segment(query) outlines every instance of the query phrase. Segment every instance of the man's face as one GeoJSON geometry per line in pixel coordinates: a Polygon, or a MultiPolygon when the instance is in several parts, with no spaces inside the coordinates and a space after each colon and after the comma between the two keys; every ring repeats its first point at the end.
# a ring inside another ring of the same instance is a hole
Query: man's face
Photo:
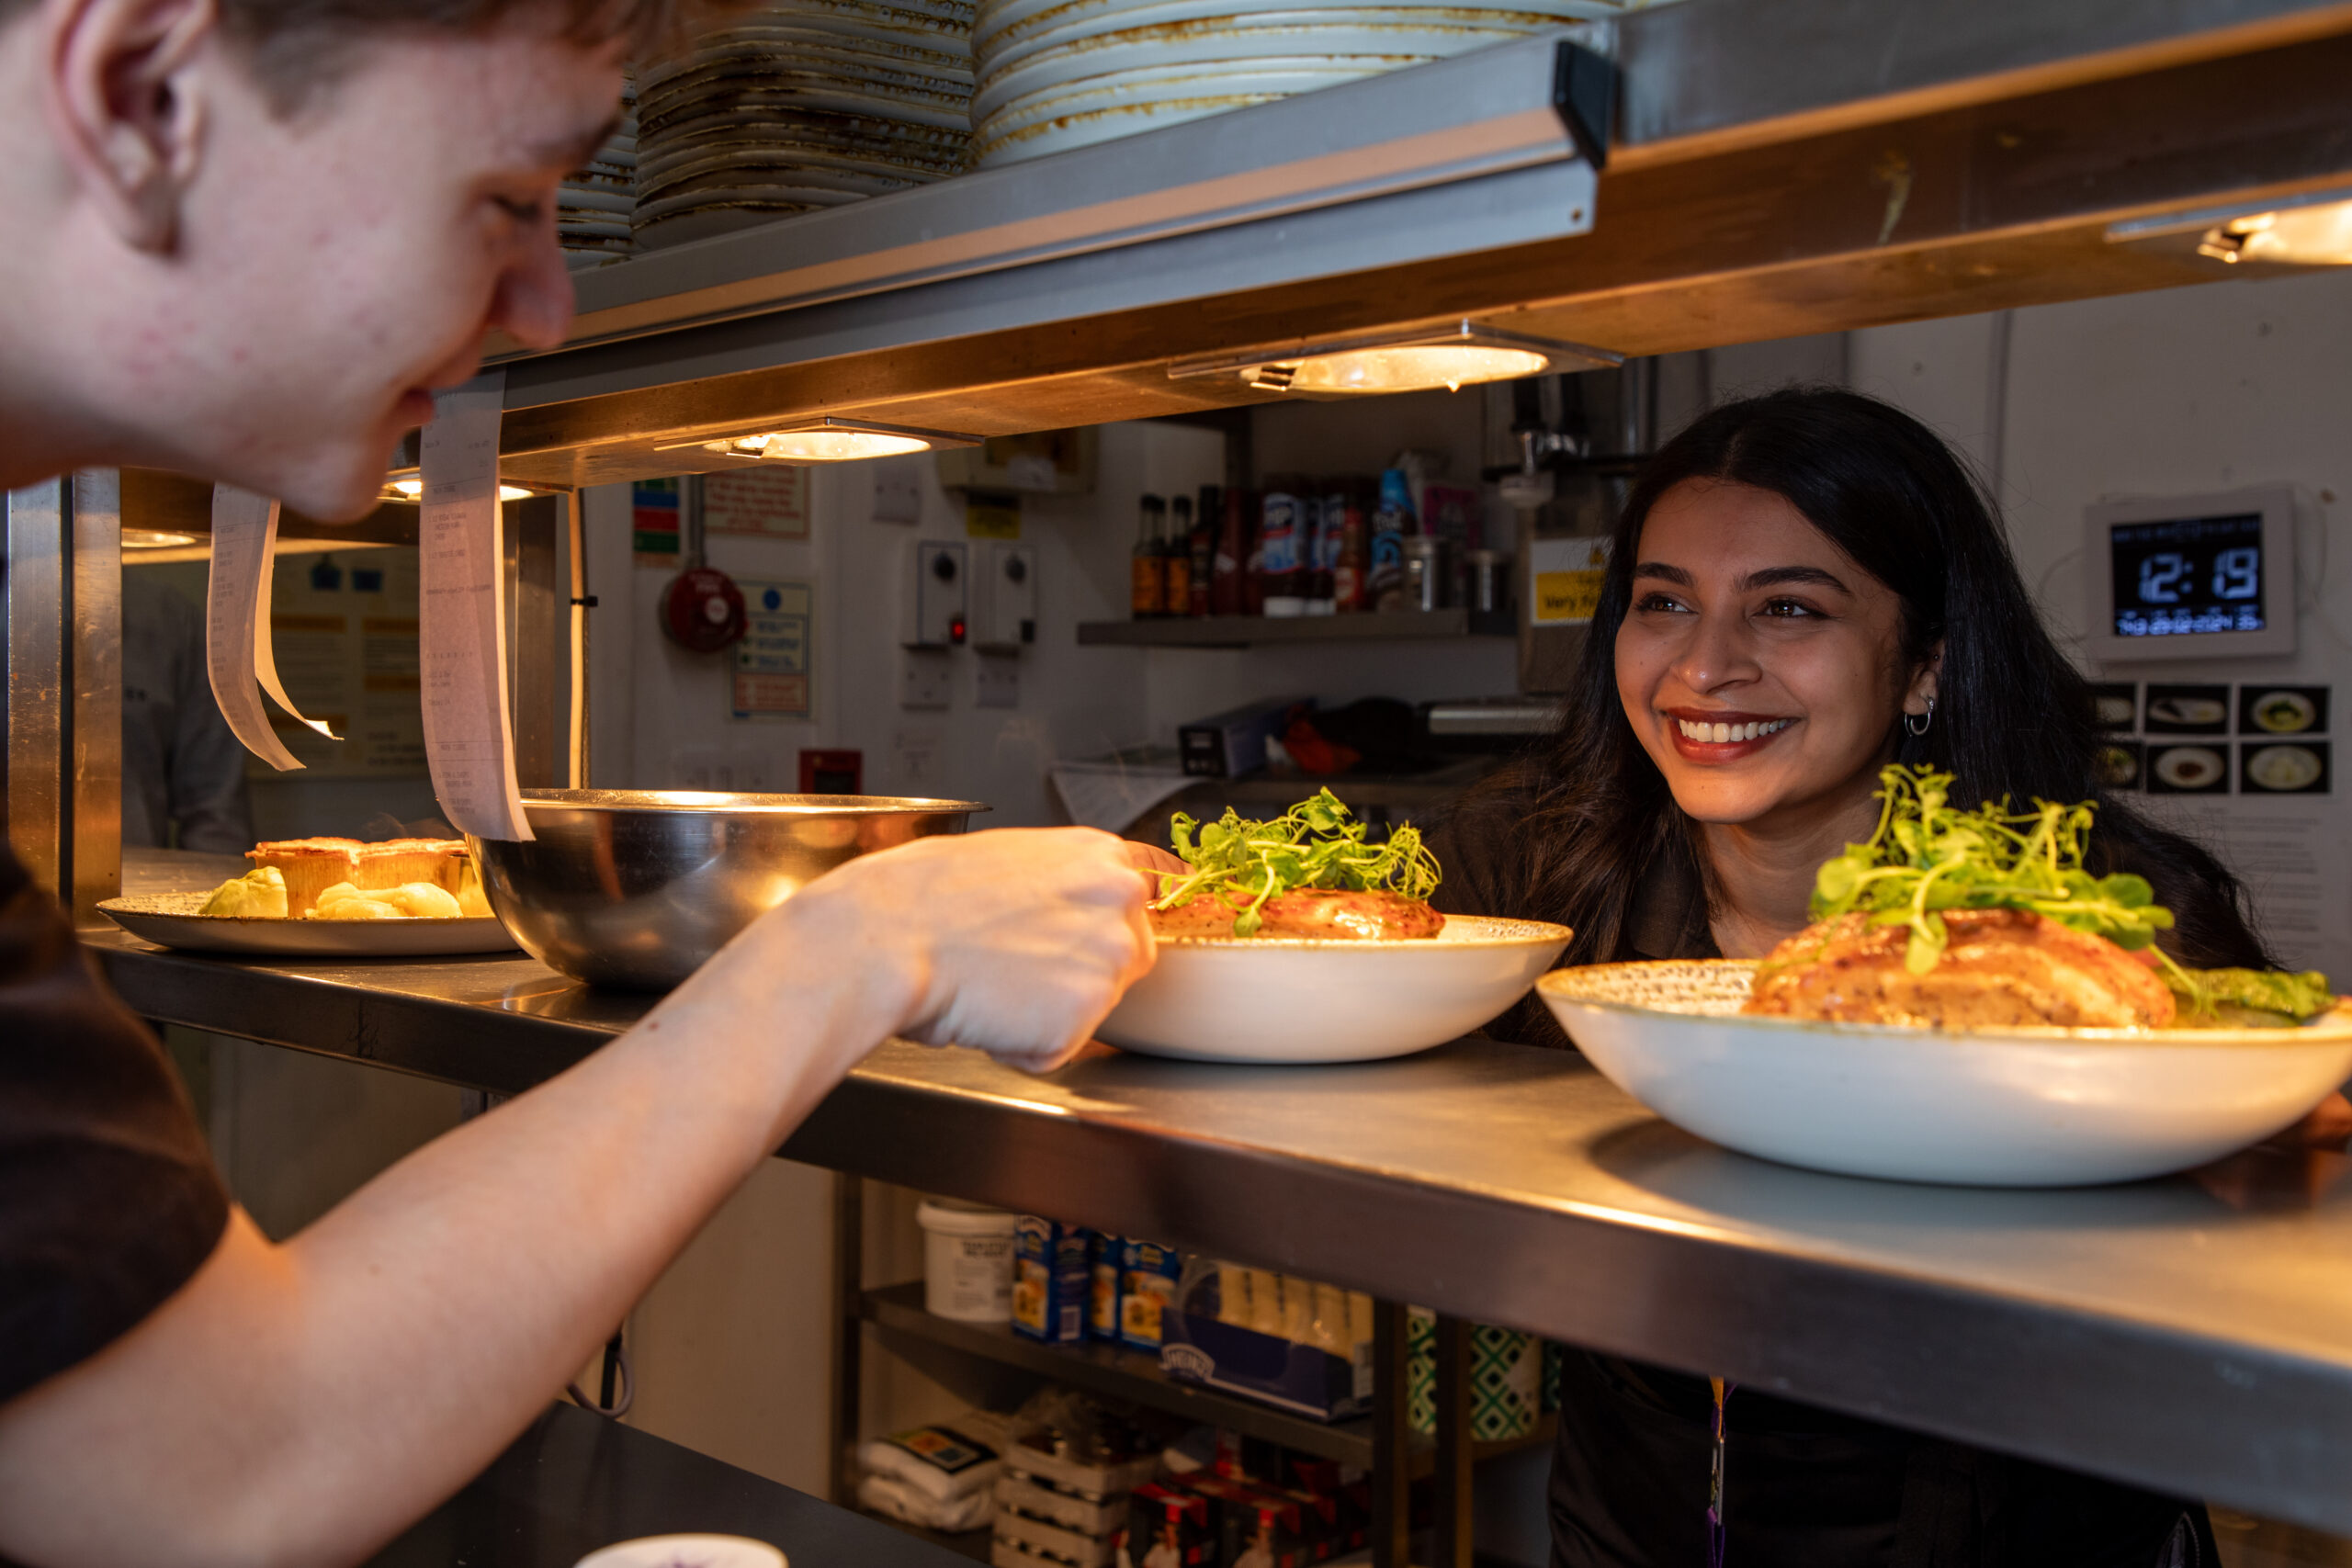
{"type": "Polygon", "coordinates": [[[494,327],[534,347],[561,342],[573,297],[554,227],[554,202],[561,175],[586,161],[614,119],[621,85],[618,47],[583,49],[527,19],[479,37],[390,33],[365,43],[356,67],[293,117],[278,119],[241,66],[223,58],[214,71],[204,150],[181,217],[174,321],[129,321],[116,352],[151,364],[163,406],[180,409],[173,441],[195,470],[232,479],[316,516],[341,518],[368,509],[399,439],[431,416],[431,392],[473,375],[484,334],[494,327]]]}

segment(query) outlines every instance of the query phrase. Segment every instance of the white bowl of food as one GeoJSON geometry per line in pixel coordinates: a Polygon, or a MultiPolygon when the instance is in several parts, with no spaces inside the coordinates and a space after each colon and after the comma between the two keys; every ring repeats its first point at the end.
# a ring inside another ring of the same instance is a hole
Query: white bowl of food
{"type": "Polygon", "coordinates": [[[2081,866],[2091,807],[1954,809],[1946,797],[1950,775],[1890,768],[1879,834],[1822,867],[1813,905],[1820,919],[1758,962],[1718,960],[1589,965],[1544,976],[1538,991],[1579,1050],[1611,1080],[1673,1123],[1724,1145],[1781,1162],[1848,1174],[1965,1185],[2040,1186],[2117,1182],[2186,1169],[2263,1139],[2296,1122],[2352,1076],[2352,1009],[2315,974],[2185,969],[2153,945],[2173,919],[2137,876],[2091,877],[2081,866]]]}
{"type": "Polygon", "coordinates": [[[1328,789],[1271,822],[1244,821],[1229,809],[1218,823],[1176,818],[1175,848],[1189,871],[1167,876],[1150,914],[1159,943],[1155,967],[1131,987],[1097,1033],[1128,1051],[1197,1061],[1295,1064],[1363,1061],[1408,1055],[1460,1038],[1509,1009],[1558,957],[1571,936],[1567,928],[1537,921],[1439,914],[1426,902],[1442,874],[1410,825],[1376,843],[1328,789]]]}
{"type": "Polygon", "coordinates": [[[1305,1064],[1363,1061],[1407,1055],[1458,1039],[1507,1010],[1556,961],[1570,937],[1567,928],[1534,921],[1451,915],[1436,936],[1397,940],[1183,937],[1161,940],[1156,966],[1132,987],[1097,1033],[1110,1043],[1138,1053],[1198,1061],[1305,1064]]]}
{"type": "Polygon", "coordinates": [[[2340,1007],[2299,1028],[2157,1030],[2017,1026],[1962,1032],[1743,1014],[1756,964],[1713,960],[1594,965],[1544,976],[1537,991],[1580,1050],[1610,1080],[1674,1124],[1724,1146],[1787,1164],[1851,1175],[1967,1185],[2051,1186],[2124,1181],[2190,1168],[2291,1126],[2352,1075],[2352,1010],[2340,1007]]]}

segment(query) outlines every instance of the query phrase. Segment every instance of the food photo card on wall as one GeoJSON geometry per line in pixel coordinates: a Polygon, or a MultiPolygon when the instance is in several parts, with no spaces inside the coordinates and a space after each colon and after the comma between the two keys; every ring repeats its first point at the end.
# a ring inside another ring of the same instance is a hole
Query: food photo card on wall
{"type": "Polygon", "coordinates": [[[2138,688],[2134,682],[2096,682],[2091,686],[2095,721],[2099,728],[2106,731],[2129,733],[2136,727],[2138,714],[2138,688]]]}
{"type": "Polygon", "coordinates": [[[2252,683],[2240,685],[2237,732],[2245,736],[2324,734],[2329,728],[2329,687],[2323,685],[2279,685],[2252,683]]]}
{"type": "Polygon", "coordinates": [[[2241,742],[2239,789],[2245,795],[2324,795],[2330,793],[2330,743],[2321,740],[2284,742],[2241,742]]]}
{"type": "Polygon", "coordinates": [[[2231,710],[2231,688],[2222,684],[2150,684],[2146,690],[2144,729],[2147,734],[2218,735],[2228,733],[2231,710]]]}
{"type": "Polygon", "coordinates": [[[2153,794],[2190,795],[2228,794],[2230,782],[2230,767],[2226,742],[2217,745],[2182,744],[2148,746],[2145,760],[2145,787],[2153,794]]]}

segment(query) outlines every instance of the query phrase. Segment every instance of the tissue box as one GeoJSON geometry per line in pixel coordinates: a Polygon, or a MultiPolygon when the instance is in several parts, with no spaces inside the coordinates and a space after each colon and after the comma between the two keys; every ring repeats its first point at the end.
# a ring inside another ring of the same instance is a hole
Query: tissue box
{"type": "Polygon", "coordinates": [[[1033,1215],[1021,1215],[1015,1223],[1012,1327],[1017,1335],[1051,1344],[1077,1344],[1086,1337],[1091,1282],[1089,1231],[1033,1215]]]}
{"type": "MultiPolygon", "coordinates": [[[[1237,1312],[1221,1298],[1221,1283],[1228,1271],[1204,1259],[1185,1268],[1175,1301],[1162,1314],[1161,1367],[1172,1376],[1240,1393],[1325,1421],[1361,1415],[1370,1408],[1373,1371],[1368,1320],[1358,1339],[1351,1311],[1343,1328],[1328,1323],[1289,1324],[1312,1343],[1266,1330],[1287,1315],[1237,1312]]],[[[1347,1311],[1348,1294],[1335,1292],[1330,1298],[1347,1311]]],[[[1261,1271],[1247,1270],[1254,1292],[1261,1271]]]]}

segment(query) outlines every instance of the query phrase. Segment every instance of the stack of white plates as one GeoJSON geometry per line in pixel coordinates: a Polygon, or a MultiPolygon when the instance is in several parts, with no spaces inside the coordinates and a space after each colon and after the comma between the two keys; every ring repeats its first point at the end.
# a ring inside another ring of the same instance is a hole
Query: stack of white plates
{"type": "Polygon", "coordinates": [[[1371,6],[1326,0],[978,0],[973,39],[979,84],[972,106],[977,165],[1013,163],[1395,70],[1584,20],[1640,9],[1645,0],[1399,0],[1371,6]]]}
{"type": "Polygon", "coordinates": [[[632,86],[623,96],[627,112],[620,127],[586,166],[564,180],[558,196],[558,224],[560,243],[574,271],[624,258],[633,250],[632,216],[635,206],[638,129],[632,86]]]}
{"type": "Polygon", "coordinates": [[[969,141],[972,6],[966,0],[795,0],[760,7],[639,72],[639,141],[635,223],[639,246],[668,245],[950,176],[964,170],[969,141]]]}

